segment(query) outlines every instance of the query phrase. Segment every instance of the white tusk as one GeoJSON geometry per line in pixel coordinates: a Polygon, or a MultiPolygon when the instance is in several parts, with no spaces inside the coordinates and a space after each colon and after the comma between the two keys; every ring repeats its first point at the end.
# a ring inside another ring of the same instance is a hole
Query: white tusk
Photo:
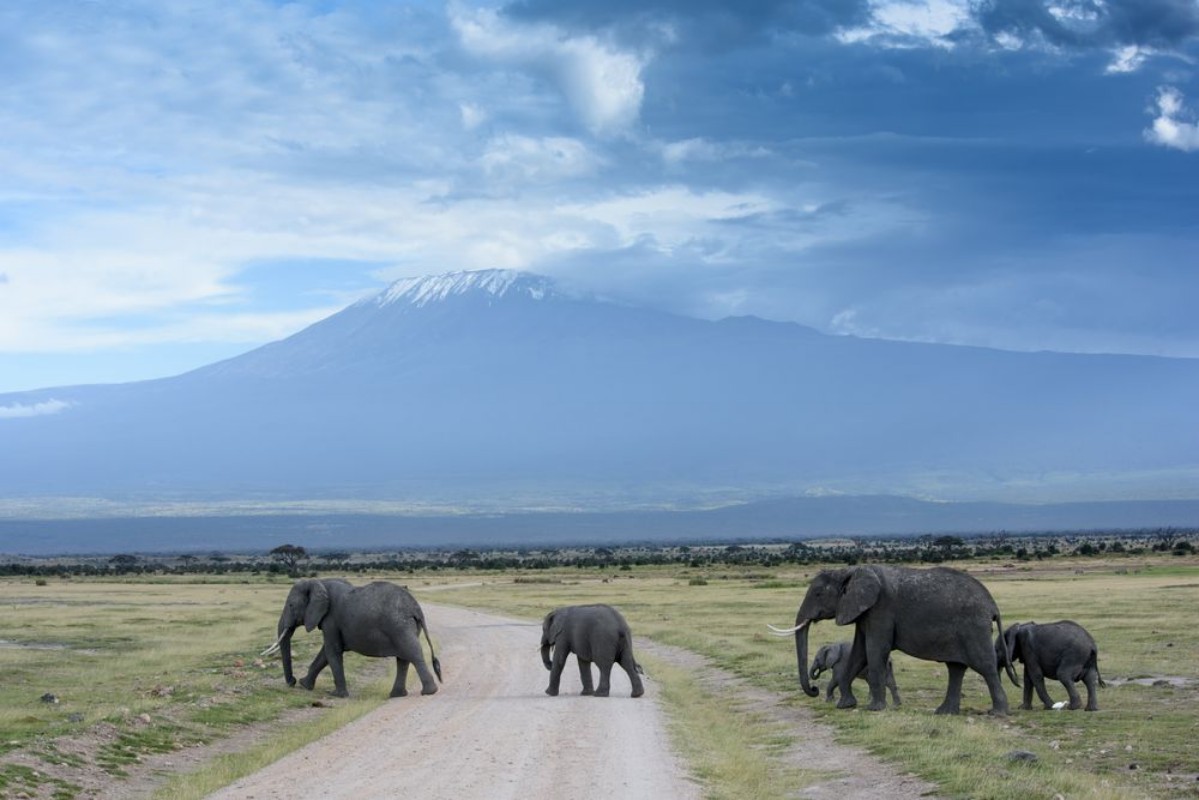
{"type": "Polygon", "coordinates": [[[260,657],[265,657],[271,655],[280,650],[282,641],[286,633],[280,635],[278,639],[270,646],[260,653],[260,657]]]}
{"type": "Polygon", "coordinates": [[[796,632],[810,623],[805,622],[804,623],[785,629],[778,628],[767,623],[767,627],[776,635],[781,636],[788,636],[796,632]]]}

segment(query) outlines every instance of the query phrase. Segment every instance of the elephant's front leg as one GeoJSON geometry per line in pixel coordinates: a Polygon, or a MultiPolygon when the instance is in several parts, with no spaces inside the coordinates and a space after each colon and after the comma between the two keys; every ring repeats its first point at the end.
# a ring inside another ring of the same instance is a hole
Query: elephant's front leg
{"type": "MultiPolygon", "coordinates": [[[[1032,684],[1038,697],[1046,710],[1052,709],[1053,705],[1053,701],[1047,691],[1045,684],[1045,674],[1035,662],[1026,665],[1026,681],[1032,684]]],[[[1031,697],[1027,707],[1031,708],[1031,697]]]]}
{"type": "Polygon", "coordinates": [[[299,680],[299,684],[306,689],[311,691],[314,687],[316,678],[323,669],[328,665],[328,662],[323,645],[316,655],[309,667],[307,675],[299,680]]]}
{"type": "Polygon", "coordinates": [[[878,711],[886,709],[887,705],[886,694],[886,681],[889,653],[876,648],[871,650],[867,667],[867,679],[870,691],[870,701],[865,710],[878,711]]]}
{"type": "Polygon", "coordinates": [[[576,656],[582,685],[581,695],[588,696],[595,694],[595,689],[593,683],[593,679],[591,667],[591,661],[576,656]]]}
{"type": "Polygon", "coordinates": [[[1033,679],[1027,664],[1026,664],[1023,671],[1022,703],[1021,708],[1025,710],[1032,710],[1032,699],[1034,690],[1033,679]]]}
{"type": "Polygon", "coordinates": [[[326,641],[324,649],[327,660],[333,674],[335,684],[334,695],[338,697],[349,697],[344,671],[343,652],[334,642],[326,641]]]}

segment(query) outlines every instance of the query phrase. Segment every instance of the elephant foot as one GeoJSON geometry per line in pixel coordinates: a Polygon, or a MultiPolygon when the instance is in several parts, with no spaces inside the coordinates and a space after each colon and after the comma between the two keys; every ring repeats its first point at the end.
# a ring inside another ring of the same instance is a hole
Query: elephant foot
{"type": "Polygon", "coordinates": [[[439,688],[435,685],[422,687],[421,695],[429,695],[436,694],[439,688]]]}
{"type": "Polygon", "coordinates": [[[348,698],[349,696],[348,690],[344,688],[337,688],[332,693],[333,696],[341,698],[348,698]]]}
{"type": "Polygon", "coordinates": [[[1098,705],[1089,705],[1085,707],[1085,711],[1091,712],[1095,712],[1099,711],[1098,705]]]}
{"type": "Polygon", "coordinates": [[[589,688],[583,688],[580,694],[584,696],[589,696],[595,694],[594,690],[589,688]]]}
{"type": "Polygon", "coordinates": [[[960,709],[959,706],[950,704],[943,704],[937,708],[934,713],[937,715],[956,715],[960,713],[960,709]]]}
{"type": "Polygon", "coordinates": [[[306,677],[297,681],[301,687],[309,691],[313,690],[315,681],[306,677]]]}
{"type": "Polygon", "coordinates": [[[287,686],[293,688],[297,685],[297,681],[295,677],[291,676],[285,678],[287,686]]]}
{"type": "Polygon", "coordinates": [[[548,687],[545,691],[546,694],[550,696],[557,696],[559,693],[558,689],[554,687],[548,687]]]}
{"type": "Polygon", "coordinates": [[[849,696],[842,696],[840,700],[837,702],[836,707],[840,709],[852,708],[856,707],[857,703],[856,698],[849,696]]]}
{"type": "Polygon", "coordinates": [[[389,697],[391,698],[406,697],[408,693],[405,687],[401,689],[394,689],[390,692],[389,697]]]}
{"type": "Polygon", "coordinates": [[[1069,710],[1077,710],[1082,708],[1082,704],[1079,700],[1079,702],[1071,702],[1068,707],[1069,710]]]}
{"type": "Polygon", "coordinates": [[[886,709],[887,705],[885,701],[871,701],[865,708],[865,710],[870,711],[882,711],[886,709]]]}
{"type": "Polygon", "coordinates": [[[987,712],[989,716],[996,717],[1005,717],[1009,715],[1008,709],[1005,707],[994,707],[987,712]]]}
{"type": "Polygon", "coordinates": [[[610,693],[610,688],[599,688],[594,691],[594,696],[599,697],[608,697],[610,693]]]}
{"type": "MultiPolygon", "coordinates": [[[[1019,707],[1024,710],[1032,710],[1033,707],[1030,702],[1022,705],[1019,707]]],[[[1047,710],[1051,708],[1050,704],[1043,707],[1047,710]]]]}
{"type": "Polygon", "coordinates": [[[644,695],[644,689],[640,687],[636,687],[638,688],[634,688],[631,694],[631,697],[636,698],[640,697],[644,695]]]}

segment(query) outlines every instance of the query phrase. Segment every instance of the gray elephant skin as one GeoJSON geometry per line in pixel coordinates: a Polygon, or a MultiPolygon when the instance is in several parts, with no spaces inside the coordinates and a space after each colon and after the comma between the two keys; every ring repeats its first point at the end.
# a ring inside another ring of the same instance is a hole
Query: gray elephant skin
{"type": "MultiPolygon", "coordinates": [[[[925,570],[883,565],[866,565],[837,570],[824,570],[814,577],[799,608],[794,628],[770,628],[780,635],[794,634],[800,683],[807,696],[816,697],[820,692],[809,683],[807,671],[808,633],[813,622],[832,618],[840,625],[856,625],[849,661],[839,683],[841,695],[836,707],[849,708],[858,704],[851,687],[852,679],[866,668],[871,697],[866,710],[886,709],[885,682],[886,668],[891,650],[899,650],[917,658],[945,663],[948,671],[947,693],[936,714],[959,714],[963,678],[967,667],[979,673],[985,679],[992,701],[991,714],[1007,714],[1008,700],[1001,685],[991,630],[995,624],[997,636],[1002,634],[1001,614],[988,590],[976,579],[960,571],[941,567],[925,570]]],[[[1011,681],[1019,685],[1009,659],[1005,666],[1011,681]]]]}
{"type": "Polygon", "coordinates": [[[619,664],[628,675],[632,688],[632,697],[640,697],[645,693],[639,674],[640,668],[634,657],[631,633],[627,622],[617,610],[607,605],[598,604],[561,607],[550,612],[544,617],[541,644],[541,655],[544,666],[551,672],[546,694],[558,696],[561,674],[569,655],[573,653],[577,660],[583,687],[581,694],[605,697],[610,694],[610,675],[614,664],[619,664]],[[599,667],[600,679],[598,687],[593,686],[591,663],[599,667]]]}
{"type": "Polygon", "coordinates": [[[406,682],[409,665],[414,665],[422,683],[422,695],[435,694],[439,688],[425,661],[419,637],[422,630],[429,643],[432,664],[437,680],[441,680],[441,666],[435,654],[421,607],[407,589],[388,582],[374,582],[357,588],[341,579],[303,579],[294,584],[287,597],[277,627],[278,639],[264,654],[280,649],[286,683],[291,687],[297,683],[292,671],[291,636],[301,623],[307,632],[319,627],[323,635],[323,646],[310,665],[307,675],[299,680],[301,687],[311,690],[319,673],[328,665],[332,670],[336,696],[348,697],[342,654],[347,651],[373,657],[395,657],[397,670],[390,697],[406,696],[406,682]]]}
{"type": "MultiPolygon", "coordinates": [[[[1024,666],[1023,709],[1031,709],[1034,688],[1045,709],[1053,709],[1053,702],[1045,688],[1045,678],[1056,679],[1065,687],[1069,697],[1069,709],[1074,710],[1084,707],[1074,684],[1080,681],[1087,687],[1086,711],[1098,711],[1097,687],[1105,687],[1097,666],[1098,650],[1094,638],[1080,625],[1068,619],[1052,623],[1038,624],[1034,622],[1014,624],[1005,631],[1003,640],[1013,662],[1022,662],[1024,666]]],[[[998,642],[995,653],[997,660],[1002,658],[998,642]]]]}
{"type": "MultiPolygon", "coordinates": [[[[838,687],[845,677],[843,673],[847,670],[852,646],[852,641],[843,641],[837,643],[824,645],[817,651],[809,673],[812,680],[817,680],[825,670],[831,670],[832,676],[826,688],[826,701],[834,700],[834,689],[838,687]]],[[[885,676],[885,684],[890,691],[893,703],[897,707],[901,705],[901,700],[894,677],[892,661],[888,659],[885,676]]],[[[864,669],[852,678],[866,678],[868,670],[864,669]]]]}

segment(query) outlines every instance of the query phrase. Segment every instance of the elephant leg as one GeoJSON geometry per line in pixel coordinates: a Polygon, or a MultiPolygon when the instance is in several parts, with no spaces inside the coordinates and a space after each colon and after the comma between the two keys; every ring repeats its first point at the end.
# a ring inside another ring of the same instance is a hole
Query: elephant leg
{"type": "Polygon", "coordinates": [[[834,698],[834,688],[838,683],[838,682],[835,672],[833,676],[829,681],[826,688],[826,702],[831,702],[834,698]]]}
{"type": "Polygon", "coordinates": [[[622,667],[628,675],[632,688],[631,696],[635,698],[643,696],[644,692],[644,688],[631,648],[627,648],[621,653],[620,662],[622,667]]]}
{"type": "Polygon", "coordinates": [[[323,669],[328,665],[328,661],[323,646],[310,665],[307,675],[299,680],[299,684],[306,689],[311,691],[314,687],[316,678],[323,669]]]}
{"type": "Polygon", "coordinates": [[[591,667],[591,662],[581,658],[577,658],[578,665],[582,687],[581,695],[588,696],[595,694],[595,689],[593,683],[593,677],[591,667]]]}
{"type": "Polygon", "coordinates": [[[960,700],[963,680],[967,665],[959,663],[949,662],[945,664],[948,672],[948,683],[945,697],[941,705],[934,712],[939,715],[960,713],[960,700]]]}
{"type": "Polygon", "coordinates": [[[608,660],[605,660],[596,662],[599,669],[600,677],[599,684],[595,691],[595,696],[600,697],[608,697],[610,693],[610,679],[613,662],[608,660]]]}
{"type": "Polygon", "coordinates": [[[1044,673],[1035,664],[1028,666],[1026,673],[1045,709],[1052,709],[1053,702],[1046,689],[1044,673]]]}
{"type": "Polygon", "coordinates": [[[410,663],[415,669],[422,684],[421,695],[433,695],[439,690],[433,675],[426,663],[420,643],[419,630],[412,630],[411,635],[403,634],[393,640],[396,647],[397,657],[397,662],[402,660],[404,664],[404,683],[400,683],[401,675],[397,671],[397,686],[404,694],[393,694],[392,696],[406,696],[406,686],[407,668],[410,663]]]}
{"type": "Polygon", "coordinates": [[[866,650],[865,637],[857,631],[847,661],[844,659],[836,665],[841,668],[839,672],[834,667],[834,674],[837,680],[841,696],[837,703],[837,708],[849,708],[856,707],[857,701],[852,689],[853,678],[866,668],[866,650]]]}
{"type": "MultiPolygon", "coordinates": [[[[1081,709],[1083,705],[1079,694],[1074,684],[1074,680],[1064,677],[1058,679],[1066,689],[1069,699],[1068,709],[1073,710],[1081,709]]],[[[1071,674],[1069,673],[1058,673],[1061,674],[1071,674]]]]}
{"type": "Polygon", "coordinates": [[[397,656],[395,660],[396,662],[396,676],[389,696],[393,698],[407,696],[406,684],[408,671],[410,662],[407,661],[397,656]]]}
{"type": "Polygon", "coordinates": [[[422,683],[421,695],[431,695],[437,693],[438,687],[434,676],[427,665],[423,655],[411,661],[422,683]]]}
{"type": "Polygon", "coordinates": [[[879,646],[868,646],[868,661],[866,670],[871,699],[865,710],[877,711],[886,709],[886,672],[889,661],[889,652],[879,646]]]}
{"type": "Polygon", "coordinates": [[[1093,669],[1089,669],[1084,673],[1083,680],[1087,690],[1087,701],[1085,709],[1088,711],[1098,711],[1097,698],[1097,670],[1093,669]]]}
{"type": "Polygon", "coordinates": [[[992,702],[992,706],[989,712],[991,715],[1006,716],[1009,711],[1007,697],[1002,685],[999,669],[992,658],[983,664],[981,670],[978,666],[974,667],[975,671],[980,673],[986,682],[992,702]]]}
{"type": "Polygon", "coordinates": [[[349,697],[344,671],[343,652],[329,643],[325,643],[325,654],[334,677],[335,687],[333,694],[339,697],[349,697]]]}
{"type": "Polygon", "coordinates": [[[1032,698],[1034,690],[1033,681],[1030,671],[1026,664],[1023,673],[1023,700],[1021,708],[1025,710],[1032,710],[1032,698]]]}
{"type": "Polygon", "coordinates": [[[886,686],[890,691],[893,702],[896,707],[901,706],[901,700],[898,689],[897,684],[895,680],[892,663],[888,660],[886,674],[886,686]]]}
{"type": "Polygon", "coordinates": [[[549,683],[545,694],[556,697],[559,693],[561,674],[570,651],[563,645],[559,645],[554,648],[549,683]]]}

